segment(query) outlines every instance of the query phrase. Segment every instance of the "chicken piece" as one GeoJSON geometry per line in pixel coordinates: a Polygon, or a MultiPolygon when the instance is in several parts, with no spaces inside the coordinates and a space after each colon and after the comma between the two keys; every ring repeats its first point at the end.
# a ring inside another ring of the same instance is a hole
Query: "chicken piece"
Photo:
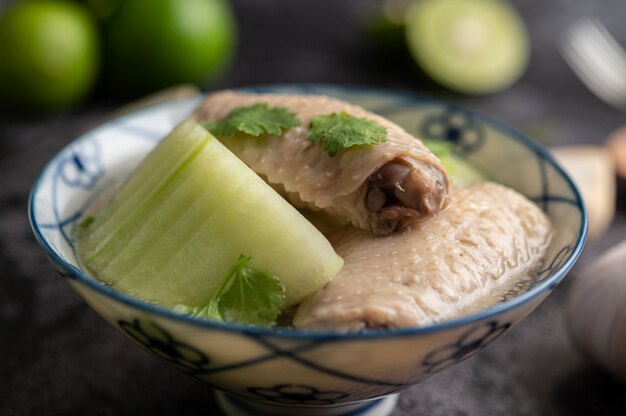
{"type": "Polygon", "coordinates": [[[551,236],[551,225],[545,214],[533,203],[517,192],[501,185],[488,182],[454,192],[449,208],[428,221],[415,222],[403,231],[384,237],[376,237],[350,227],[337,231],[330,239],[338,254],[344,258],[344,267],[325,287],[298,308],[293,321],[295,327],[314,329],[359,330],[366,328],[419,326],[446,320],[493,305],[516,282],[529,281],[541,263],[551,236]]]}
{"type": "Polygon", "coordinates": [[[285,131],[282,136],[219,138],[222,142],[252,169],[285,195],[297,207],[324,211],[347,219],[356,227],[377,235],[386,235],[403,228],[409,220],[428,218],[443,209],[448,203],[451,182],[441,162],[427,149],[423,143],[389,120],[346,102],[324,96],[304,95],[254,94],[226,91],[210,94],[192,115],[199,120],[214,121],[226,117],[231,110],[261,102],[274,106],[285,107],[296,113],[302,125],[285,131]],[[307,130],[312,118],[321,115],[329,115],[337,112],[346,112],[355,117],[372,119],[387,129],[387,140],[376,145],[356,146],[331,157],[319,143],[314,143],[307,138],[307,130]]]}

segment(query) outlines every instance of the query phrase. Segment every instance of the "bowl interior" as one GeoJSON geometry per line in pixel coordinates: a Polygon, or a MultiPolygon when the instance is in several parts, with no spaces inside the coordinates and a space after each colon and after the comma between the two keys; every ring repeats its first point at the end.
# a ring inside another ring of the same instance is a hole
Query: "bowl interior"
{"type": "MultiPolygon", "coordinates": [[[[394,121],[418,137],[437,138],[453,142],[456,151],[478,166],[489,178],[518,190],[537,203],[549,216],[555,227],[555,235],[547,253],[545,265],[530,284],[510,291],[501,304],[489,311],[484,311],[481,316],[504,309],[514,301],[520,302],[530,298],[541,291],[553,288],[562,279],[577,257],[583,245],[586,232],[586,218],[580,196],[572,182],[546,151],[515,131],[489,118],[456,106],[414,95],[359,88],[348,88],[329,86],[284,86],[255,88],[259,92],[277,92],[326,94],[361,105],[394,121]]],[[[108,187],[131,171],[158,142],[199,103],[201,96],[191,99],[157,105],[108,122],[83,135],[65,148],[48,164],[32,190],[30,208],[30,217],[36,237],[61,273],[86,282],[109,296],[123,296],[93,282],[82,269],[76,257],[73,241],[74,231],[86,208],[108,187]]],[[[135,305],[151,311],[155,308],[134,300],[135,305]]],[[[164,308],[160,313],[169,314],[164,308]]]]}

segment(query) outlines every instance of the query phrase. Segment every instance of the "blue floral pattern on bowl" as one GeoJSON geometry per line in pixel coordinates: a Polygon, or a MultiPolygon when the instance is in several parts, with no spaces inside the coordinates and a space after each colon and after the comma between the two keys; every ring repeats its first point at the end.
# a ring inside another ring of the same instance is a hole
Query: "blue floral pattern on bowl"
{"type": "Polygon", "coordinates": [[[85,141],[76,145],[73,151],[66,155],[59,164],[59,171],[60,179],[66,183],[69,187],[80,187],[88,190],[93,188],[100,178],[104,171],[98,143],[94,141],[85,141]]]}
{"type": "Polygon", "coordinates": [[[164,329],[156,323],[151,321],[143,322],[139,319],[135,319],[129,322],[124,320],[118,321],[118,325],[123,332],[145,349],[161,359],[173,365],[177,368],[185,373],[192,375],[199,375],[207,373],[207,368],[210,362],[208,357],[198,349],[176,339],[164,329]]]}
{"type": "Polygon", "coordinates": [[[422,364],[428,374],[437,372],[450,366],[459,363],[472,356],[484,348],[491,342],[504,333],[511,325],[509,322],[501,324],[496,321],[490,321],[480,325],[476,326],[470,329],[454,342],[442,346],[427,354],[423,360],[422,364]]]}
{"type": "Polygon", "coordinates": [[[449,106],[442,111],[428,116],[421,124],[421,136],[426,138],[443,140],[452,143],[454,152],[460,155],[465,156],[477,150],[484,144],[485,138],[485,131],[481,124],[475,121],[471,113],[463,109],[453,106],[449,106]]]}

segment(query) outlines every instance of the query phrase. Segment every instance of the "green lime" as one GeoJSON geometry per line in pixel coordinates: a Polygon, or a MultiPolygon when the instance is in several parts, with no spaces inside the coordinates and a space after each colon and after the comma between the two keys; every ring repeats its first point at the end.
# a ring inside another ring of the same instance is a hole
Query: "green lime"
{"type": "Polygon", "coordinates": [[[96,78],[99,64],[99,47],[97,29],[88,12],[81,6],[73,3],[61,1],[27,1],[18,3],[7,10],[0,18],[0,99],[8,104],[41,109],[54,109],[68,106],[84,98],[92,86],[96,78]]]}
{"type": "Polygon", "coordinates": [[[421,0],[416,2],[409,8],[406,18],[406,35],[409,48],[415,60],[425,73],[441,84],[457,91],[472,94],[478,94],[494,92],[509,86],[519,78],[527,67],[529,58],[529,40],[523,21],[510,4],[502,0],[421,0]]]}
{"type": "Polygon", "coordinates": [[[236,24],[229,3],[225,0],[134,0],[121,3],[119,7],[104,24],[104,35],[107,63],[107,76],[116,89],[133,93],[144,93],[178,83],[189,83],[202,84],[212,79],[224,69],[234,52],[236,40],[236,24]]]}

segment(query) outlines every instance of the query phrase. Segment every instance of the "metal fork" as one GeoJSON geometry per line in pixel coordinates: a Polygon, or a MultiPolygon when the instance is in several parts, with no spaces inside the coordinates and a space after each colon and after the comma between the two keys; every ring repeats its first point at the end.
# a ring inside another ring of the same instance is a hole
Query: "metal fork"
{"type": "Polygon", "coordinates": [[[596,20],[583,20],[570,27],[560,44],[560,50],[565,60],[587,87],[599,98],[611,106],[626,113],[626,52],[608,31],[603,24],[596,20]]]}

